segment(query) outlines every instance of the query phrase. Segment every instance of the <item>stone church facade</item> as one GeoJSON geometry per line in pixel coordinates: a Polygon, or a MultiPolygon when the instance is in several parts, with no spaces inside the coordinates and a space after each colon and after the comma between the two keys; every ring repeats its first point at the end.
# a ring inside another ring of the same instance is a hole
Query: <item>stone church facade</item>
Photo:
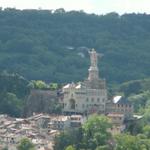
{"type": "Polygon", "coordinates": [[[89,50],[91,64],[88,71],[89,71],[89,73],[88,77],[85,81],[77,83],[71,83],[64,86],[62,90],[63,94],[63,98],[61,104],[62,102],[63,108],[63,112],[66,113],[71,113],[84,114],[84,113],[88,114],[96,112],[101,113],[105,113],[107,100],[107,92],[105,80],[99,78],[99,72],[97,64],[98,62],[98,54],[97,53],[93,48],[90,52],[89,50]]]}

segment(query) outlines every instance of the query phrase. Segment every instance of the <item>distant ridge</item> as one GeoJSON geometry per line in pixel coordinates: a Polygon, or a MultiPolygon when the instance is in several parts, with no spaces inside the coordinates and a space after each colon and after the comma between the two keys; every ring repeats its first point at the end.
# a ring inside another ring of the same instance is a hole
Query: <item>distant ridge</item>
{"type": "Polygon", "coordinates": [[[89,61],[87,53],[87,49],[94,48],[99,52],[100,52],[104,55],[99,66],[101,71],[100,73],[102,77],[106,78],[108,83],[117,83],[149,77],[150,75],[150,31],[150,15],[142,14],[125,14],[120,16],[116,13],[110,13],[106,15],[101,15],[87,14],[81,11],[73,11],[67,12],[57,9],[59,10],[53,12],[46,10],[19,10],[7,8],[8,9],[0,10],[0,71],[16,72],[24,76],[30,80],[33,79],[41,79],[47,81],[66,83],[67,82],[83,80],[83,77],[87,76],[87,69],[89,65],[89,61]]]}

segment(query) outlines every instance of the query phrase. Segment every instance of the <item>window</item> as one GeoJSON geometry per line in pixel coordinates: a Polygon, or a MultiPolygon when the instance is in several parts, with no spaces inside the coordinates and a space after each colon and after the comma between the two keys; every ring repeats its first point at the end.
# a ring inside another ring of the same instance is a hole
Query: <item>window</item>
{"type": "Polygon", "coordinates": [[[101,101],[100,100],[100,98],[97,98],[97,102],[101,101]]]}
{"type": "Polygon", "coordinates": [[[92,98],[91,101],[94,102],[94,98],[92,98]]]}
{"type": "Polygon", "coordinates": [[[89,100],[87,97],[86,99],[87,103],[89,100]]]}
{"type": "Polygon", "coordinates": [[[82,108],[84,108],[84,104],[82,104],[82,108]]]}
{"type": "Polygon", "coordinates": [[[66,107],[68,105],[65,103],[64,102],[63,107],[66,107]]]}
{"type": "MultiPolygon", "coordinates": [[[[75,109],[75,100],[74,99],[70,99],[69,103],[70,101],[70,109],[75,109]]],[[[76,105],[77,105],[77,104],[76,103],[76,105]]]]}
{"type": "Polygon", "coordinates": [[[105,98],[104,99],[103,97],[102,102],[105,102],[105,98]]]}

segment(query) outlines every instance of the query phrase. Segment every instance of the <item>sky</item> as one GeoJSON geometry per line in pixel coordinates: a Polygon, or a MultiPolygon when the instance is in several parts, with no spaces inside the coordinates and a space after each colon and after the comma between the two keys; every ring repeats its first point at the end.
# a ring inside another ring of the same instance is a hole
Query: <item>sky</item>
{"type": "Polygon", "coordinates": [[[112,12],[116,12],[120,14],[136,12],[134,13],[145,13],[150,14],[150,0],[0,0],[0,7],[4,8],[8,7],[20,9],[52,9],[54,10],[59,8],[63,8],[67,11],[74,10],[82,10],[88,13],[103,14],[104,14],[112,12]]]}

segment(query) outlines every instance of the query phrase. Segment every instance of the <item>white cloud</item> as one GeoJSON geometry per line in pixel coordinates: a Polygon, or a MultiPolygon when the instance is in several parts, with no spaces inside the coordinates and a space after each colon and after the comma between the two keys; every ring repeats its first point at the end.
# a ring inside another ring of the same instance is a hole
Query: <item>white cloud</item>
{"type": "Polygon", "coordinates": [[[14,7],[22,9],[27,8],[38,8],[40,7],[44,9],[54,9],[63,7],[64,8],[68,10],[77,9],[75,10],[87,9],[85,10],[91,9],[92,3],[92,1],[88,0],[0,0],[0,6],[5,7],[14,7]]]}
{"type": "Polygon", "coordinates": [[[37,8],[47,9],[51,9],[64,8],[67,10],[83,10],[90,13],[94,12],[99,14],[106,13],[110,12],[115,11],[122,14],[122,13],[129,12],[145,12],[150,13],[150,9],[149,8],[150,4],[150,0],[0,0],[0,6],[3,7],[13,7],[23,9],[28,8],[32,8],[39,9],[37,8]]]}
{"type": "Polygon", "coordinates": [[[101,13],[99,14],[104,13],[113,12],[113,11],[117,12],[121,14],[129,12],[127,13],[137,12],[135,13],[141,12],[141,13],[145,12],[150,13],[150,9],[149,8],[150,4],[150,0],[95,0],[94,3],[95,1],[94,7],[95,5],[95,9],[94,9],[96,13],[101,13]]]}

